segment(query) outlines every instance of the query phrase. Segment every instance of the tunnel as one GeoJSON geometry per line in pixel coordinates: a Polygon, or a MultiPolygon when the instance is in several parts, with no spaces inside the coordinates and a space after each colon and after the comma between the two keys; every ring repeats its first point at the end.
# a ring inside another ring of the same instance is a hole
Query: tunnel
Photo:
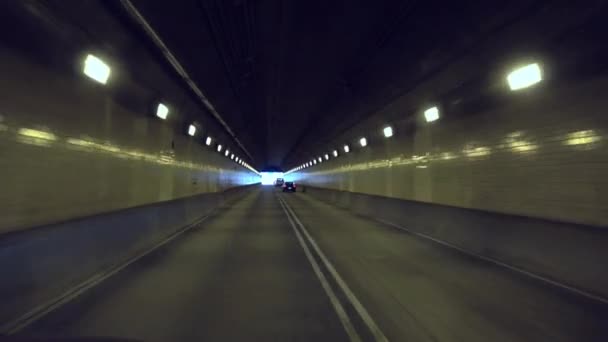
{"type": "Polygon", "coordinates": [[[10,0],[0,1],[0,341],[608,341],[608,24],[607,1],[429,1],[131,0],[10,0]]]}

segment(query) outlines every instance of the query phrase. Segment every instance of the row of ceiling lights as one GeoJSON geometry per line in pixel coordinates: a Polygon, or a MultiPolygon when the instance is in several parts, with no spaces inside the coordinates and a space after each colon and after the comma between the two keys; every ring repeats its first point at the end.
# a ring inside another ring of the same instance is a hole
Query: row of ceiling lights
{"type": "MultiPolygon", "coordinates": [[[[106,85],[111,73],[111,68],[106,63],[96,56],[88,54],[84,62],[83,73],[90,78],[102,84],[106,85]]],[[[218,153],[224,152],[224,156],[228,157],[232,160],[258,174],[258,171],[254,169],[247,163],[233,153],[231,153],[229,149],[225,149],[218,141],[216,149],[218,153]]],[[[156,109],[156,116],[161,119],[165,120],[169,116],[170,110],[164,103],[158,103],[156,109]]],[[[187,133],[189,136],[194,137],[197,133],[198,129],[196,123],[192,123],[188,126],[187,133]]],[[[205,145],[210,146],[213,144],[213,138],[208,135],[205,141],[205,145]]]]}
{"type": "MultiPolygon", "coordinates": [[[[516,69],[509,73],[506,78],[510,90],[514,91],[526,88],[542,81],[542,71],[538,63],[534,63],[516,69]]],[[[323,157],[319,156],[296,167],[288,171],[287,173],[298,171],[321,163],[330,159],[330,154],[326,153],[325,153],[323,157]]],[[[440,112],[438,106],[434,106],[423,111],[426,122],[432,122],[438,120],[440,117],[440,112]]],[[[392,126],[388,125],[383,128],[382,133],[385,138],[390,138],[394,134],[392,126]]],[[[366,137],[361,137],[359,140],[359,144],[362,148],[367,146],[368,142],[366,137]]],[[[338,149],[334,149],[331,154],[336,159],[340,154],[338,149]]],[[[344,153],[349,153],[351,149],[349,145],[345,144],[343,147],[344,153]]]]}

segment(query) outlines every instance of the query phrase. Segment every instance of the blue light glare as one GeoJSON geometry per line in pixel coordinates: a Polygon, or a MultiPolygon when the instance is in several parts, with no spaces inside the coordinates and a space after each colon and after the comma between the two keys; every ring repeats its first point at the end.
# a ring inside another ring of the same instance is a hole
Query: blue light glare
{"type": "Polygon", "coordinates": [[[277,178],[283,178],[285,173],[281,172],[261,172],[261,181],[262,185],[273,185],[277,178]]]}

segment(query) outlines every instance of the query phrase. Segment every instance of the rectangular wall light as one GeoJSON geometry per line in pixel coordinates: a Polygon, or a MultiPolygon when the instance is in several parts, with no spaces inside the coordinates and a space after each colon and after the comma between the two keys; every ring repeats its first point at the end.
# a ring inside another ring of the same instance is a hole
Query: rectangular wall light
{"type": "Polygon", "coordinates": [[[85,59],[83,71],[85,75],[94,80],[105,85],[111,73],[110,67],[100,59],[94,55],[89,54],[85,59]]]}
{"type": "Polygon", "coordinates": [[[437,107],[433,107],[426,110],[425,110],[424,114],[426,122],[432,122],[437,120],[438,118],[439,120],[439,111],[437,107]]]}
{"type": "Polygon", "coordinates": [[[383,132],[384,136],[388,138],[393,136],[393,130],[391,126],[386,126],[383,130],[383,132]]]}
{"type": "Polygon", "coordinates": [[[156,116],[164,120],[165,119],[167,118],[169,111],[169,109],[163,103],[159,103],[157,107],[156,114],[156,116]]]}
{"type": "Polygon", "coordinates": [[[529,87],[541,81],[542,79],[542,72],[539,65],[537,63],[533,63],[523,67],[521,67],[513,71],[507,76],[507,80],[510,88],[513,91],[529,87]]]}
{"type": "Polygon", "coordinates": [[[197,130],[195,126],[191,124],[188,129],[188,133],[190,136],[194,136],[196,134],[196,130],[197,130]]]}

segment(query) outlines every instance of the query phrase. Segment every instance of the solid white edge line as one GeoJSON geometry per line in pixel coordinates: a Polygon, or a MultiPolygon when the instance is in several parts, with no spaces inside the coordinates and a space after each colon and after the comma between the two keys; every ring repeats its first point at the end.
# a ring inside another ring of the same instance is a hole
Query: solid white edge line
{"type": "Polygon", "coordinates": [[[207,215],[173,233],[163,240],[149,249],[128,260],[124,263],[114,268],[100,272],[92,276],[58,296],[42,304],[37,306],[25,313],[0,327],[0,333],[8,335],[15,334],[41,318],[78,297],[80,295],[117,273],[159,248],[170,242],[185,232],[205,221],[216,210],[213,210],[207,215]]]}
{"type": "Polygon", "coordinates": [[[291,226],[305,254],[320,282],[334,309],[346,332],[351,342],[360,342],[361,338],[360,337],[354,328],[346,312],[326,278],[324,274],[320,271],[320,266],[314,258],[292,219],[282,200],[278,197],[278,201],[286,215],[291,226]]]}
{"type": "Polygon", "coordinates": [[[495,259],[471,252],[460,247],[442,240],[437,239],[431,236],[411,230],[394,223],[377,218],[374,218],[374,220],[399,230],[401,230],[413,235],[429,240],[449,248],[457,250],[462,253],[508,269],[510,270],[549,284],[584,297],[588,299],[600,302],[604,304],[608,305],[608,299],[584,291],[556,281],[520,268],[507,264],[495,259]]]}
{"type": "Polygon", "coordinates": [[[303,232],[309,242],[318,255],[321,259],[325,266],[333,277],[338,285],[344,293],[351,304],[355,309],[374,337],[376,341],[388,342],[387,338],[380,329],[373,319],[342,278],[335,269],[331,262],[327,258],[305,227],[301,222],[293,210],[287,202],[283,200],[284,205],[292,215],[294,219],[303,232]]]}

